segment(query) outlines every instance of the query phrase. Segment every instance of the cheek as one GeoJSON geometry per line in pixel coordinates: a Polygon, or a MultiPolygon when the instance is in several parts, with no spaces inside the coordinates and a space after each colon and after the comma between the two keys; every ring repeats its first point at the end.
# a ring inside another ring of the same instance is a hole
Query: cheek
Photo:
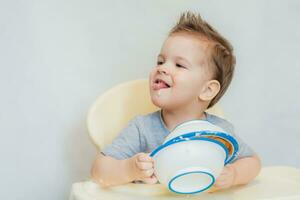
{"type": "MultiPolygon", "coordinates": [[[[196,76],[194,73],[196,72],[192,72],[188,73],[182,74],[174,77],[174,82],[178,88],[191,90],[192,89],[199,88],[200,83],[199,76],[196,76]]],[[[187,90],[186,92],[188,92],[187,90]]]]}
{"type": "Polygon", "coordinates": [[[151,70],[149,74],[149,80],[152,80],[155,74],[156,70],[156,68],[155,68],[151,70]]]}
{"type": "Polygon", "coordinates": [[[199,94],[202,86],[201,77],[197,75],[191,73],[191,74],[184,76],[178,76],[176,79],[176,91],[180,91],[181,92],[177,92],[181,98],[186,99],[190,99],[197,98],[197,97],[199,94]]]}

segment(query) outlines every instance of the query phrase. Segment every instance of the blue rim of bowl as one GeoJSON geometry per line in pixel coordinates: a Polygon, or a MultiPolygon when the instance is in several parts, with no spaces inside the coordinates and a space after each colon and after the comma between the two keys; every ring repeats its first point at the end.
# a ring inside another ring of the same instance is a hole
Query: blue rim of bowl
{"type": "Polygon", "coordinates": [[[234,137],[224,132],[217,131],[213,131],[205,130],[207,131],[202,131],[204,132],[199,134],[206,136],[216,136],[226,140],[227,141],[232,144],[233,148],[233,150],[232,155],[230,155],[227,162],[225,163],[227,164],[233,160],[237,155],[237,153],[239,149],[239,147],[238,143],[234,137]]]}
{"type": "Polygon", "coordinates": [[[220,145],[223,149],[225,151],[226,157],[224,161],[224,165],[226,165],[226,161],[228,160],[228,154],[229,154],[228,150],[224,144],[220,142],[213,139],[201,137],[193,137],[187,138],[188,137],[184,138],[179,138],[175,140],[172,139],[172,142],[171,140],[166,143],[163,144],[158,147],[153,151],[151,152],[150,156],[152,157],[158,153],[158,152],[167,147],[174,144],[181,142],[187,142],[193,140],[201,140],[211,142],[220,145]]]}
{"type": "MultiPolygon", "coordinates": [[[[177,142],[193,140],[193,138],[201,138],[201,136],[217,136],[228,141],[232,144],[233,148],[233,152],[231,156],[227,156],[229,155],[229,153],[225,145],[222,143],[213,139],[209,140],[221,145],[222,147],[226,149],[226,154],[225,165],[231,162],[236,156],[239,149],[239,146],[236,140],[230,135],[226,133],[217,131],[203,130],[204,131],[199,131],[187,133],[176,137],[171,139],[155,149],[155,150],[151,151],[153,152],[149,155],[152,156],[156,154],[156,153],[167,146],[168,146],[177,142]]],[[[208,139],[210,138],[205,138],[208,139]]]]}
{"type": "Polygon", "coordinates": [[[226,140],[227,141],[231,143],[233,147],[233,151],[232,155],[228,156],[225,163],[226,164],[230,163],[237,155],[238,149],[239,151],[239,147],[238,143],[234,137],[224,132],[207,130],[204,130],[200,131],[192,132],[184,134],[183,134],[171,139],[168,141],[164,143],[164,144],[172,142],[176,140],[187,138],[199,137],[204,136],[216,136],[226,140]]]}
{"type": "Polygon", "coordinates": [[[211,173],[203,171],[194,171],[190,172],[186,172],[181,174],[179,174],[174,177],[169,181],[168,186],[169,190],[170,190],[176,193],[181,194],[193,194],[197,193],[202,192],[208,189],[215,183],[215,179],[213,175],[211,173]],[[207,174],[211,179],[211,183],[203,189],[197,190],[193,192],[180,192],[173,189],[171,185],[175,179],[179,178],[179,177],[189,174],[191,174],[194,173],[207,174]]]}

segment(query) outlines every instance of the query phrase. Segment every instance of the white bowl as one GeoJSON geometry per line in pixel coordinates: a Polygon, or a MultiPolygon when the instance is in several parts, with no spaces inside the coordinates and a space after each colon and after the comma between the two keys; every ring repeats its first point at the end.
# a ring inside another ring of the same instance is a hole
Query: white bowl
{"type": "Polygon", "coordinates": [[[215,180],[220,174],[224,166],[224,162],[228,153],[226,146],[219,142],[209,138],[197,138],[187,139],[182,140],[178,140],[172,143],[163,144],[151,153],[154,160],[154,166],[155,174],[160,183],[164,184],[173,192],[184,194],[189,194],[201,192],[207,189],[214,184],[215,180]]]}
{"type": "Polygon", "coordinates": [[[200,131],[206,131],[225,132],[222,128],[211,123],[205,120],[191,120],[177,125],[165,139],[164,142],[171,140],[171,139],[186,133],[200,131]]]}
{"type": "Polygon", "coordinates": [[[182,194],[191,194],[205,191],[212,186],[222,171],[223,167],[229,160],[228,149],[223,143],[213,138],[209,138],[211,135],[224,138],[228,140],[233,140],[233,146],[238,149],[236,141],[222,129],[206,121],[200,120],[192,120],[177,126],[166,138],[163,144],[154,150],[150,155],[154,160],[154,166],[155,174],[161,184],[165,184],[171,191],[182,194]]]}
{"type": "Polygon", "coordinates": [[[173,129],[169,135],[165,138],[164,143],[171,142],[177,139],[185,138],[198,137],[204,137],[202,136],[218,139],[224,143],[229,151],[228,157],[227,157],[225,162],[226,164],[233,160],[237,153],[239,148],[238,145],[237,141],[228,133],[223,129],[222,128],[211,123],[205,120],[191,120],[180,124],[173,129]]]}

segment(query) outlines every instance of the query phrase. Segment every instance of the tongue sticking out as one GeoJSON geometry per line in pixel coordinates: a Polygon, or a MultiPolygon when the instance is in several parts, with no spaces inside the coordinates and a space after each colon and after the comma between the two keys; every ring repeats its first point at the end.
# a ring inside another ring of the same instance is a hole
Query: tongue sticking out
{"type": "Polygon", "coordinates": [[[162,81],[157,82],[159,83],[155,83],[154,88],[154,89],[159,90],[157,89],[168,88],[170,87],[165,83],[162,81]]]}

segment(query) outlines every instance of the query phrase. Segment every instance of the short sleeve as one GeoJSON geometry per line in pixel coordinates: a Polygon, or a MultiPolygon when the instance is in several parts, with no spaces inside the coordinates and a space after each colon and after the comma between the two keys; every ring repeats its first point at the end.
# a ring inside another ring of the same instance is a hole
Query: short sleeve
{"type": "Polygon", "coordinates": [[[121,159],[126,159],[142,151],[141,146],[141,141],[140,132],[137,123],[137,117],[136,117],[129,121],[127,125],[112,142],[112,143],[104,147],[101,151],[104,155],[110,156],[120,160],[121,159]]]}
{"type": "Polygon", "coordinates": [[[256,154],[254,150],[246,143],[235,133],[234,126],[230,123],[228,121],[228,125],[229,133],[230,134],[236,139],[238,143],[239,149],[235,157],[230,163],[232,163],[239,159],[246,157],[250,157],[255,155],[256,154]]]}

